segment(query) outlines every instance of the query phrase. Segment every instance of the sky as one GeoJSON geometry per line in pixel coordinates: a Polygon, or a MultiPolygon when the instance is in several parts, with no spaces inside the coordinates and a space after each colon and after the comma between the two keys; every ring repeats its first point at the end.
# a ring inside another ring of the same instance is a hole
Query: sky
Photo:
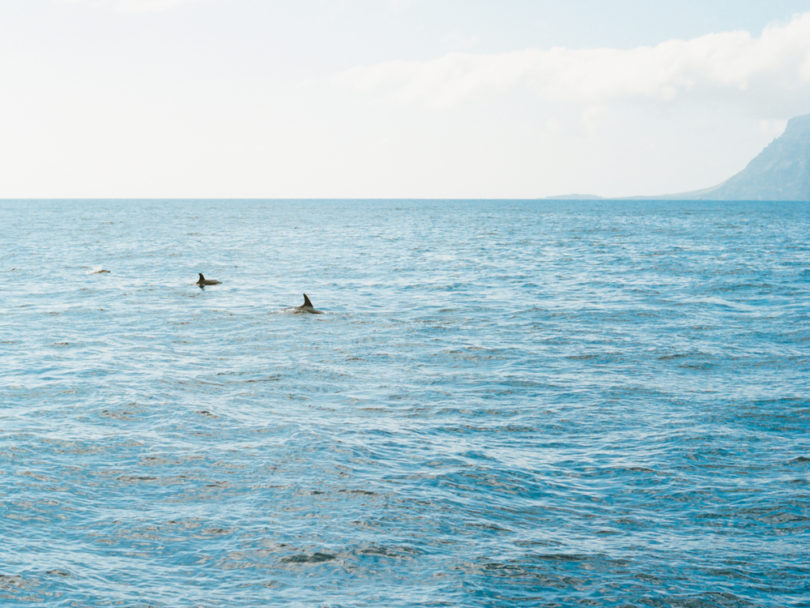
{"type": "Polygon", "coordinates": [[[612,0],[52,0],[0,0],[0,198],[535,198],[575,193],[621,196],[683,192],[715,185],[738,171],[783,130],[789,117],[810,113],[810,0],[612,0]]]}

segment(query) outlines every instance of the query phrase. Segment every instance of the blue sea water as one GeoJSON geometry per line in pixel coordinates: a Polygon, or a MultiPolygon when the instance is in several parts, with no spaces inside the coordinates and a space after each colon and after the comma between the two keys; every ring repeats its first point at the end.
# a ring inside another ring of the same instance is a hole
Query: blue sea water
{"type": "Polygon", "coordinates": [[[785,607],[810,605],[810,204],[617,201],[0,201],[0,606],[580,606],[785,607]],[[292,314],[305,291],[324,315],[292,314]],[[203,290],[194,286],[198,271],[223,283],[203,290]]]}

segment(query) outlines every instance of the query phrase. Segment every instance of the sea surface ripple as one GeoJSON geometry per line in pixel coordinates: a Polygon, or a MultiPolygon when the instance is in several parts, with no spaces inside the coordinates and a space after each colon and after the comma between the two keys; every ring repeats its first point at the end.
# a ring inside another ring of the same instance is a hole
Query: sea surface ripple
{"type": "Polygon", "coordinates": [[[605,201],[0,201],[0,606],[567,606],[810,607],[810,204],[605,201]],[[305,291],[324,315],[291,314],[305,291]],[[223,283],[203,290],[194,286],[198,271],[223,283]]]}

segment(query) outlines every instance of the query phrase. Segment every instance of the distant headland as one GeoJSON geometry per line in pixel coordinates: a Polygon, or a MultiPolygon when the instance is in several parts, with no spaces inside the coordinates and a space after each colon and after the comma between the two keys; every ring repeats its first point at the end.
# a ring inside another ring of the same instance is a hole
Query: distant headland
{"type": "MultiPolygon", "coordinates": [[[[623,197],[624,198],[663,200],[730,200],[810,201],[810,113],[790,119],[783,134],[768,145],[742,170],[718,185],[700,190],[667,195],[623,197]]],[[[591,195],[568,195],[548,198],[563,199],[588,199],[603,198],[591,195]]]]}

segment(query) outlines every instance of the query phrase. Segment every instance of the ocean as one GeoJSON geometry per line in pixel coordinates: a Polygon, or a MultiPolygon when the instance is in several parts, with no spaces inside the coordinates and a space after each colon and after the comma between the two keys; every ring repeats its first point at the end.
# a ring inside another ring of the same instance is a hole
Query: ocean
{"type": "Polygon", "coordinates": [[[276,200],[0,201],[0,606],[315,607],[549,606],[810,607],[810,203],[638,201],[276,200]],[[322,314],[294,314],[305,292],[322,314]],[[194,285],[199,271],[222,284],[201,289],[194,285]]]}

